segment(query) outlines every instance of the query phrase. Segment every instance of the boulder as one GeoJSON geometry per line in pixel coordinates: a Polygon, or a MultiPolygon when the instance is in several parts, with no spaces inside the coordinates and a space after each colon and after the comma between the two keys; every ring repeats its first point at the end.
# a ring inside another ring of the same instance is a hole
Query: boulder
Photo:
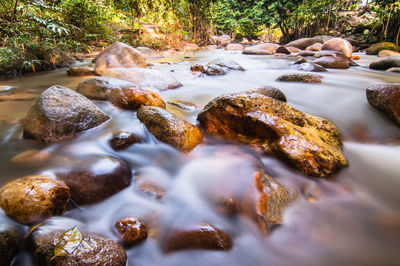
{"type": "Polygon", "coordinates": [[[125,245],[130,246],[134,245],[141,242],[146,239],[148,235],[146,227],[142,220],[135,218],[127,217],[129,218],[124,218],[116,222],[114,226],[117,230],[122,241],[125,245]]]}
{"type": "Polygon", "coordinates": [[[261,94],[265,96],[273,98],[280,101],[285,102],[287,101],[285,94],[280,90],[276,88],[268,86],[263,86],[265,87],[256,88],[246,91],[249,93],[256,93],[261,94]]]}
{"type": "Polygon", "coordinates": [[[289,47],[295,47],[299,49],[303,50],[312,45],[316,43],[320,43],[322,44],[328,40],[332,38],[333,37],[323,35],[319,35],[312,38],[303,38],[290,42],[284,46],[289,47]]]}
{"type": "Polygon", "coordinates": [[[163,240],[162,247],[163,251],[168,253],[173,252],[190,249],[213,250],[225,251],[231,249],[233,245],[231,237],[227,234],[221,230],[209,224],[203,223],[197,225],[187,226],[183,228],[169,230],[166,236],[163,240]]]}
{"type": "Polygon", "coordinates": [[[328,70],[323,67],[319,65],[312,63],[304,63],[297,65],[297,69],[301,71],[314,72],[325,72],[328,70]]]}
{"type": "Polygon", "coordinates": [[[275,53],[277,48],[279,47],[279,45],[274,43],[261,43],[263,44],[259,44],[251,46],[245,48],[242,53],[245,54],[266,55],[271,55],[275,53]]]}
{"type": "Polygon", "coordinates": [[[184,44],[182,49],[187,52],[190,52],[199,50],[199,46],[197,44],[193,43],[186,43],[184,44]]]}
{"type": "Polygon", "coordinates": [[[230,36],[228,35],[221,35],[223,36],[218,36],[216,42],[216,43],[219,47],[224,46],[225,46],[231,43],[232,40],[230,36]]]}
{"type": "Polygon", "coordinates": [[[291,54],[291,53],[288,49],[283,46],[279,46],[275,51],[276,54],[284,54],[288,55],[286,54],[291,54]]]}
{"type": "Polygon", "coordinates": [[[207,67],[205,71],[206,74],[212,76],[221,75],[225,75],[226,73],[226,71],[221,67],[217,65],[211,65],[207,66],[207,67]]]}
{"type": "Polygon", "coordinates": [[[138,87],[143,89],[158,90],[165,90],[177,88],[183,85],[170,75],[159,71],[154,69],[149,69],[139,68],[114,68],[108,69],[103,72],[102,76],[115,78],[123,80],[131,83],[138,87]]]}
{"type": "Polygon", "coordinates": [[[75,58],[74,58],[65,52],[61,50],[57,49],[50,49],[44,53],[43,58],[45,62],[48,62],[53,65],[57,67],[67,67],[76,63],[76,62],[75,58]]]}
{"type": "Polygon", "coordinates": [[[400,73],[400,67],[393,67],[391,68],[390,68],[386,70],[387,72],[396,73],[400,73]]]}
{"type": "Polygon", "coordinates": [[[378,57],[386,58],[384,57],[395,56],[400,56],[400,53],[395,51],[387,50],[381,50],[380,52],[379,50],[378,57]]]}
{"type": "Polygon", "coordinates": [[[340,69],[347,69],[350,67],[349,64],[346,59],[338,57],[330,56],[323,56],[313,61],[313,63],[325,68],[340,69]]]}
{"type": "Polygon", "coordinates": [[[120,88],[113,88],[107,92],[107,97],[111,103],[123,109],[134,110],[138,109],[142,106],[156,106],[164,108],[167,106],[159,94],[150,90],[141,89],[134,86],[124,86],[120,88]]]}
{"type": "Polygon", "coordinates": [[[67,187],[65,183],[48,176],[34,175],[36,176],[29,176],[14,180],[9,182],[2,187],[0,191],[0,204],[7,216],[20,223],[25,224],[31,224],[38,223],[54,215],[61,215],[65,212],[68,201],[69,202],[71,194],[69,187],[67,187]]]}
{"type": "Polygon", "coordinates": [[[389,117],[395,121],[400,126],[400,85],[390,84],[380,84],[367,88],[366,93],[368,102],[373,106],[384,113],[389,117]]]}
{"type": "Polygon", "coordinates": [[[286,82],[293,82],[312,83],[321,83],[322,76],[314,74],[286,74],[279,76],[277,79],[277,81],[286,82]]]}
{"type": "Polygon", "coordinates": [[[94,203],[105,199],[129,186],[131,182],[132,174],[130,166],[125,162],[119,159],[112,157],[99,156],[82,160],[72,165],[70,169],[56,171],[56,176],[61,180],[67,184],[71,191],[71,197],[74,202],[78,204],[83,204],[94,203]]]}
{"type": "Polygon", "coordinates": [[[369,66],[370,69],[379,70],[386,70],[390,68],[396,67],[400,67],[400,56],[391,56],[385,58],[379,59],[371,63],[369,66]]]}
{"type": "Polygon", "coordinates": [[[90,76],[94,75],[94,69],[89,67],[72,67],[67,70],[67,74],[70,76],[90,76]]]}
{"type": "Polygon", "coordinates": [[[340,133],[332,123],[325,119],[304,113],[278,100],[255,93],[238,93],[217,97],[206,105],[203,111],[199,113],[198,119],[202,127],[209,133],[229,140],[236,141],[253,145],[277,156],[292,164],[305,174],[318,177],[324,177],[334,173],[347,164],[347,159],[341,154],[342,141],[340,133]]]}
{"type": "Polygon", "coordinates": [[[134,144],[137,143],[141,142],[140,138],[138,137],[134,134],[130,132],[124,131],[114,131],[111,138],[109,141],[109,144],[115,151],[119,151],[125,149],[134,144]]]}
{"type": "Polygon", "coordinates": [[[366,54],[369,55],[378,55],[379,52],[383,50],[389,50],[397,52],[399,52],[399,50],[397,46],[393,43],[389,42],[382,42],[371,45],[366,51],[366,54]]]}
{"type": "Polygon", "coordinates": [[[54,252],[56,244],[64,232],[59,230],[47,232],[41,232],[35,229],[40,232],[34,232],[31,236],[30,250],[31,248],[38,265],[54,265],[58,266],[79,265],[102,265],[125,266],[127,259],[126,253],[124,249],[117,241],[105,238],[99,235],[92,233],[82,233],[82,240],[78,246],[67,255],[54,257],[54,252]]]}
{"type": "Polygon", "coordinates": [[[228,44],[225,49],[226,50],[242,50],[246,47],[244,45],[236,43],[230,43],[232,44],[228,44]]]}
{"type": "Polygon", "coordinates": [[[46,90],[36,99],[28,113],[23,126],[24,137],[33,138],[42,142],[53,142],[61,140],[65,138],[72,137],[79,133],[100,125],[111,118],[85,97],[78,93],[67,88],[59,86],[52,86],[46,90]]]}
{"type": "Polygon", "coordinates": [[[164,56],[159,52],[153,49],[146,47],[136,47],[135,49],[141,53],[142,55],[146,57],[146,59],[153,58],[160,58],[164,56]]]}
{"type": "Polygon", "coordinates": [[[321,51],[321,50],[323,46],[321,43],[316,43],[312,45],[307,47],[306,50],[309,51],[321,51]]]}
{"type": "Polygon", "coordinates": [[[134,86],[129,82],[115,78],[103,77],[94,77],[85,80],[78,84],[76,91],[77,92],[90,99],[97,100],[108,100],[107,92],[112,89],[116,88],[120,88],[126,86],[134,86]]]}
{"type": "Polygon", "coordinates": [[[113,68],[126,68],[139,67],[146,68],[146,60],[145,56],[135,49],[121,42],[117,42],[106,48],[97,56],[96,60],[95,69],[95,73],[99,75],[103,75],[103,73],[106,69],[113,68]]]}
{"type": "Polygon", "coordinates": [[[0,228],[0,266],[7,266],[11,265],[11,261],[17,254],[19,247],[22,241],[22,234],[23,236],[22,230],[18,226],[7,223],[2,221],[0,228]]]}
{"type": "Polygon", "coordinates": [[[350,42],[344,39],[340,38],[333,38],[329,40],[328,40],[322,44],[321,50],[326,50],[337,51],[343,53],[347,58],[351,58],[353,50],[353,48],[350,42]]]}
{"type": "Polygon", "coordinates": [[[188,152],[195,148],[202,140],[202,134],[199,128],[174,116],[164,109],[157,107],[143,106],[138,110],[137,115],[139,119],[154,136],[160,141],[166,143],[183,152],[188,152]]]}
{"type": "Polygon", "coordinates": [[[245,71],[245,69],[233,60],[226,58],[219,58],[207,64],[208,67],[212,66],[216,66],[214,65],[221,67],[225,69],[234,70],[245,71]]]}
{"type": "Polygon", "coordinates": [[[285,46],[286,49],[292,53],[300,53],[301,51],[301,50],[295,47],[287,46],[285,46]]]}

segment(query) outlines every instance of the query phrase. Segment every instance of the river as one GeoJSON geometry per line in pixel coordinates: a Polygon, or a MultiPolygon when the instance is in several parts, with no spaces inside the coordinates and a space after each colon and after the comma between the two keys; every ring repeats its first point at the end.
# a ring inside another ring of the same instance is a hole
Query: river
{"type": "MultiPolygon", "coordinates": [[[[343,152],[350,165],[333,176],[323,179],[310,178],[273,157],[263,156],[243,146],[219,141],[209,136],[189,154],[185,155],[168,146],[157,141],[138,120],[135,112],[118,109],[107,102],[95,101],[96,105],[113,117],[112,121],[69,141],[46,145],[23,139],[21,121],[26,115],[33,101],[0,101],[0,151],[1,185],[10,180],[27,175],[43,173],[52,175],[55,170],[87,157],[106,155],[120,158],[132,165],[134,180],[130,187],[97,204],[86,205],[68,210],[63,216],[50,219],[54,228],[66,230],[77,224],[81,231],[95,232],[113,239],[118,239],[112,225],[123,216],[141,217],[149,226],[149,238],[140,245],[127,249],[128,265],[253,265],[364,265],[399,265],[400,255],[400,127],[369,105],[365,93],[366,88],[375,84],[400,82],[400,75],[369,70],[367,65],[377,57],[360,54],[359,66],[346,70],[330,70],[319,74],[323,76],[323,84],[282,83],[274,81],[282,74],[299,72],[292,66],[295,59],[270,56],[242,55],[240,52],[218,50],[210,52],[197,52],[184,59],[180,57],[154,60],[154,68],[171,74],[185,86],[159,93],[165,101],[182,100],[195,104],[197,108],[187,111],[168,104],[167,110],[195,124],[197,115],[211,99],[222,94],[241,91],[267,85],[278,88],[286,94],[288,104],[304,112],[329,119],[338,127],[344,139],[343,152]],[[238,189],[250,185],[255,174],[260,168],[284,185],[297,189],[302,195],[285,210],[283,224],[267,235],[262,234],[255,223],[244,216],[224,216],[214,208],[212,202],[228,188],[238,189]],[[227,232],[233,239],[233,248],[228,251],[205,251],[191,250],[165,254],[161,251],[158,233],[184,224],[207,222],[227,232]],[[190,72],[190,65],[195,63],[204,64],[219,57],[227,57],[239,63],[246,71],[231,71],[226,76],[210,77],[197,77],[190,72]],[[32,148],[43,149],[51,153],[51,159],[41,166],[33,167],[12,164],[10,160],[16,155],[32,148]],[[144,141],[119,152],[112,150],[107,143],[114,130],[128,130],[142,137],[144,141]],[[134,188],[138,179],[150,180],[165,190],[165,195],[160,201],[148,196],[134,188]]],[[[12,80],[2,81],[0,85],[16,86],[17,91],[38,94],[52,85],[60,85],[73,89],[87,77],[68,77],[64,69],[50,72],[33,74],[12,80]]],[[[12,265],[35,265],[29,254],[21,252],[12,265]]],[[[4,212],[0,211],[1,221],[7,221],[4,212]]]]}

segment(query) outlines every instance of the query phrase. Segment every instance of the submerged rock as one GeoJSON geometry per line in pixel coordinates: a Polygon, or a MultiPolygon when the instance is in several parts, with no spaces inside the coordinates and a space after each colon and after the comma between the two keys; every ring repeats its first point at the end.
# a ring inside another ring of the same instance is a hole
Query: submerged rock
{"type": "Polygon", "coordinates": [[[353,50],[352,46],[350,42],[344,39],[340,38],[333,38],[329,40],[328,40],[322,44],[321,50],[326,50],[337,51],[343,53],[347,58],[351,58],[353,50]]]}
{"type": "Polygon", "coordinates": [[[393,67],[400,67],[400,56],[392,56],[380,59],[379,59],[371,63],[369,66],[370,69],[379,70],[386,70],[393,67]]]}
{"type": "Polygon", "coordinates": [[[347,69],[350,67],[349,64],[346,59],[340,57],[330,56],[323,56],[313,61],[313,63],[321,66],[325,68],[340,69],[347,69]]]}
{"type": "Polygon", "coordinates": [[[242,71],[246,70],[244,68],[234,61],[230,59],[226,58],[219,58],[207,64],[209,66],[217,65],[217,66],[225,68],[232,70],[237,70],[242,71]]]}
{"type": "Polygon", "coordinates": [[[276,88],[268,86],[263,86],[265,87],[255,88],[248,91],[246,92],[251,93],[258,93],[268,97],[270,97],[280,101],[285,102],[287,101],[286,98],[285,94],[280,90],[276,88]]]}
{"type": "Polygon", "coordinates": [[[390,84],[380,84],[382,85],[377,85],[367,88],[366,93],[368,102],[373,106],[383,112],[396,122],[396,123],[400,125],[400,85],[390,84]]]}
{"type": "Polygon", "coordinates": [[[94,68],[86,67],[72,67],[67,70],[67,74],[70,76],[89,76],[94,75],[94,68]]]}
{"type": "Polygon", "coordinates": [[[112,89],[116,88],[120,88],[126,86],[134,86],[129,82],[115,78],[103,77],[94,77],[85,80],[78,84],[76,91],[77,92],[90,99],[97,100],[108,100],[107,92],[112,89]]]}
{"type": "Polygon", "coordinates": [[[52,142],[61,140],[68,137],[72,137],[79,133],[100,125],[111,118],[84,96],[64,87],[58,86],[52,86],[46,90],[36,99],[28,113],[23,125],[24,137],[32,138],[44,142],[52,142]]]}
{"type": "Polygon", "coordinates": [[[218,97],[209,102],[204,109],[198,116],[198,120],[207,132],[229,140],[242,142],[260,147],[268,153],[272,153],[297,167],[302,173],[313,176],[323,177],[334,173],[341,168],[347,165],[347,161],[341,152],[342,142],[341,135],[335,126],[328,120],[301,112],[283,102],[256,93],[238,93],[218,97]]]}
{"type": "Polygon", "coordinates": [[[142,106],[156,106],[164,108],[167,106],[160,95],[152,91],[138,88],[134,86],[125,86],[120,88],[113,88],[107,92],[107,97],[111,103],[121,108],[130,110],[134,110],[138,109],[142,106]]]}
{"type": "Polygon", "coordinates": [[[245,48],[242,53],[245,54],[266,55],[271,55],[275,53],[277,48],[279,47],[279,45],[274,43],[262,43],[264,44],[259,44],[248,47],[245,48]]]}
{"type": "Polygon", "coordinates": [[[115,78],[127,81],[133,84],[137,87],[142,89],[159,90],[165,90],[177,88],[183,85],[170,75],[159,71],[154,69],[147,69],[135,67],[133,68],[113,68],[105,70],[102,75],[103,76],[115,78]]]}
{"type": "Polygon", "coordinates": [[[179,150],[184,152],[188,152],[195,148],[202,140],[202,134],[199,128],[196,126],[177,118],[167,111],[161,108],[157,107],[143,106],[138,110],[137,115],[139,119],[154,136],[160,141],[169,144],[179,150]]]}
{"type": "Polygon", "coordinates": [[[127,258],[125,250],[117,241],[105,238],[99,235],[92,233],[82,233],[82,240],[75,250],[66,256],[58,256],[53,259],[55,246],[61,236],[65,232],[58,230],[45,233],[38,230],[40,232],[34,232],[31,237],[31,247],[35,258],[39,265],[55,265],[59,266],[76,265],[102,265],[125,266],[127,258]]]}
{"type": "Polygon", "coordinates": [[[115,131],[117,132],[113,132],[112,137],[109,141],[110,146],[115,150],[117,151],[125,149],[132,145],[141,141],[139,137],[138,137],[134,134],[130,132],[124,131],[115,131]]]}
{"type": "Polygon", "coordinates": [[[397,47],[394,43],[388,42],[382,42],[371,45],[366,51],[366,54],[369,55],[378,55],[379,52],[383,50],[389,50],[397,52],[399,52],[398,48],[397,47]]]}
{"type": "Polygon", "coordinates": [[[147,238],[148,234],[147,235],[147,230],[145,224],[140,219],[134,218],[129,218],[131,217],[127,218],[124,218],[120,220],[115,223],[115,227],[119,233],[120,237],[125,245],[130,246],[134,245],[141,242],[147,238]]]}
{"type": "Polygon", "coordinates": [[[227,234],[221,230],[209,224],[203,223],[205,224],[201,224],[179,229],[174,229],[169,232],[163,241],[162,247],[164,252],[173,252],[190,249],[215,250],[225,251],[231,249],[233,245],[231,237],[227,234]]]}
{"type": "Polygon", "coordinates": [[[322,76],[314,74],[286,74],[279,76],[277,79],[277,81],[286,82],[293,82],[312,83],[320,83],[323,81],[320,79],[324,78],[322,76]]]}
{"type": "Polygon", "coordinates": [[[304,63],[297,65],[297,69],[301,71],[316,72],[325,72],[328,70],[323,67],[319,65],[312,63],[304,63]]]}
{"type": "Polygon", "coordinates": [[[115,68],[126,68],[139,67],[146,68],[146,58],[137,50],[121,42],[117,42],[112,45],[106,48],[97,56],[96,60],[95,69],[95,73],[99,75],[103,75],[103,73],[106,69],[115,68]]]}
{"type": "Polygon", "coordinates": [[[26,224],[32,224],[40,222],[54,215],[60,215],[64,213],[71,194],[69,187],[63,182],[47,176],[35,175],[37,176],[29,176],[11,181],[2,187],[0,191],[0,205],[8,216],[19,223],[26,224]]]}
{"type": "Polygon", "coordinates": [[[78,204],[83,204],[94,203],[105,199],[129,186],[131,182],[132,174],[130,166],[125,162],[119,159],[113,157],[97,156],[97,157],[86,159],[79,162],[72,166],[71,170],[56,172],[56,176],[67,184],[71,190],[71,197],[74,202],[78,204]]]}

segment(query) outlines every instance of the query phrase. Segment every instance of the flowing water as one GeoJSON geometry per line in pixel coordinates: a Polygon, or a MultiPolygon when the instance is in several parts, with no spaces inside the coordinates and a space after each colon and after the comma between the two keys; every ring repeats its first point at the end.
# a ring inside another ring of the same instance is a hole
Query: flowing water
{"type": "MultiPolygon", "coordinates": [[[[360,66],[345,70],[331,70],[320,74],[324,77],[322,84],[279,83],[275,81],[280,74],[297,72],[293,67],[293,58],[243,55],[239,52],[218,51],[193,53],[189,59],[159,60],[154,62],[154,68],[171,74],[185,85],[181,88],[160,92],[165,101],[182,100],[193,103],[198,107],[188,112],[168,104],[167,110],[195,124],[198,112],[213,98],[222,94],[241,91],[267,85],[278,88],[286,94],[288,104],[304,112],[329,119],[338,127],[344,138],[344,153],[350,165],[332,177],[321,179],[308,178],[275,158],[258,154],[243,146],[219,141],[209,136],[190,154],[185,155],[156,140],[137,119],[135,112],[120,110],[107,102],[95,101],[97,105],[113,118],[110,122],[67,142],[45,145],[22,139],[21,122],[33,101],[0,101],[0,165],[1,169],[0,184],[25,175],[42,173],[51,174],[56,170],[83,158],[99,155],[113,156],[125,160],[132,166],[134,177],[131,186],[100,203],[72,208],[62,216],[51,218],[51,227],[66,230],[77,224],[81,231],[96,232],[113,239],[118,239],[113,226],[121,217],[131,216],[143,218],[149,229],[149,238],[141,244],[127,249],[128,265],[343,265],[399,265],[400,258],[400,128],[368,104],[365,94],[366,88],[375,84],[400,82],[400,75],[371,71],[366,67],[375,57],[361,55],[360,66]],[[221,214],[215,206],[215,200],[228,191],[239,192],[252,185],[254,174],[261,169],[283,184],[297,189],[301,196],[285,210],[283,224],[267,235],[262,234],[255,223],[245,215],[229,216],[221,214]],[[162,232],[188,224],[207,222],[228,233],[233,238],[233,248],[228,251],[215,251],[189,250],[166,254],[161,251],[162,232]],[[198,77],[190,73],[189,66],[194,63],[204,64],[220,57],[229,57],[245,68],[246,72],[234,71],[219,77],[198,77]],[[40,167],[15,165],[9,162],[15,155],[32,148],[43,149],[51,153],[51,159],[40,167]],[[113,151],[107,143],[114,130],[128,130],[142,137],[144,141],[120,152],[113,151]],[[165,190],[165,196],[159,201],[135,189],[138,180],[150,181],[165,190]]],[[[37,94],[55,83],[73,89],[86,77],[68,77],[64,69],[25,77],[0,83],[17,87],[18,91],[37,94]]],[[[28,253],[20,252],[13,265],[35,265],[28,253]]],[[[7,220],[1,210],[1,220],[7,220]]]]}

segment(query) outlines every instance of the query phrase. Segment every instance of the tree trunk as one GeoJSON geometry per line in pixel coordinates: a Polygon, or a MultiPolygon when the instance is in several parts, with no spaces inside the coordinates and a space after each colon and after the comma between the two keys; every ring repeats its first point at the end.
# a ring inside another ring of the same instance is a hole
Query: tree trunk
{"type": "Polygon", "coordinates": [[[15,3],[14,9],[13,12],[14,16],[16,14],[19,1],[20,0],[16,0],[15,3]]]}

